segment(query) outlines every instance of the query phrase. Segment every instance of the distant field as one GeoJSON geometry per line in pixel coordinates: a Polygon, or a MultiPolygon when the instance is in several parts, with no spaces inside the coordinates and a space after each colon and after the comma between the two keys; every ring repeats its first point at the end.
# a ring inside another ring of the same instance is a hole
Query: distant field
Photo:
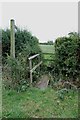
{"type": "Polygon", "coordinates": [[[44,57],[46,65],[49,65],[49,62],[50,64],[53,59],[55,50],[54,48],[54,45],[41,45],[40,43],[40,47],[44,55],[44,57]],[[48,54],[47,55],[47,53],[48,53],[48,54]],[[49,53],[50,53],[50,54],[49,55],[49,53]]]}
{"type": "Polygon", "coordinates": [[[43,53],[54,53],[54,45],[39,45],[43,53]]]}

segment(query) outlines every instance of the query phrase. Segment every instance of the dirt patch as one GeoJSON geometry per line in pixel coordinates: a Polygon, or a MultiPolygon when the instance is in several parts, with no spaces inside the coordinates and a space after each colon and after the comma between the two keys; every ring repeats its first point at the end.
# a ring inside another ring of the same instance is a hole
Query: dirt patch
{"type": "Polygon", "coordinates": [[[48,75],[42,75],[40,79],[40,80],[36,85],[37,88],[43,89],[47,88],[49,82],[49,78],[50,79],[48,75]]]}

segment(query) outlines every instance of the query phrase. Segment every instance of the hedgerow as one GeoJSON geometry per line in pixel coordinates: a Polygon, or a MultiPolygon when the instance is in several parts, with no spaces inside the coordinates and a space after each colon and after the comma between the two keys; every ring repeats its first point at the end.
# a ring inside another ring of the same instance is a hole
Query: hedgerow
{"type": "MultiPolygon", "coordinates": [[[[2,52],[3,60],[2,58],[3,66],[3,78],[5,75],[5,80],[7,80],[6,88],[8,85],[8,89],[10,86],[10,88],[19,89],[17,90],[24,88],[26,89],[25,85],[26,86],[28,85],[30,80],[29,79],[30,75],[29,77],[29,62],[28,58],[33,55],[39,53],[41,54],[41,50],[39,46],[39,40],[28,31],[24,29],[25,30],[22,30],[18,28],[17,27],[17,31],[15,31],[15,45],[16,57],[14,58],[13,59],[10,55],[10,31],[9,29],[3,30],[2,31],[2,52]]],[[[34,60],[34,63],[37,63],[37,60],[34,60]]],[[[35,73],[35,77],[36,75],[38,73],[35,73]]]]}
{"type": "Polygon", "coordinates": [[[65,81],[65,80],[74,82],[77,81],[79,82],[80,76],[80,70],[79,72],[80,66],[80,38],[79,34],[75,33],[68,33],[70,34],[66,37],[61,37],[56,39],[55,44],[55,56],[54,61],[52,65],[52,69],[53,73],[52,71],[53,77],[54,75],[56,79],[59,80],[65,81]]]}

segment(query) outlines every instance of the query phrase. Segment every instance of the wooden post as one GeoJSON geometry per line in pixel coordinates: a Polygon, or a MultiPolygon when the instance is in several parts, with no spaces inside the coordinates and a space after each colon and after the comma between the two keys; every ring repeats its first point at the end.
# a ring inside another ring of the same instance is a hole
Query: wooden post
{"type": "Polygon", "coordinates": [[[11,50],[10,48],[11,52],[10,50],[11,57],[14,57],[15,59],[15,24],[13,19],[11,19],[10,22],[10,33],[11,45],[11,50]]]}
{"type": "Polygon", "coordinates": [[[30,82],[32,85],[32,70],[31,72],[32,66],[32,60],[29,61],[30,66],[29,64],[30,68],[30,82]]]}
{"type": "MultiPolygon", "coordinates": [[[[40,56],[38,56],[38,60],[40,64],[40,56]]],[[[40,73],[40,65],[38,68],[38,69],[40,73]]]]}

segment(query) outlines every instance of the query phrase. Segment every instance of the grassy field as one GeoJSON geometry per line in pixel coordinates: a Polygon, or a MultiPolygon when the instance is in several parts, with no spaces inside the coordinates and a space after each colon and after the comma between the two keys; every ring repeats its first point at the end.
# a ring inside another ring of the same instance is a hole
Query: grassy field
{"type": "Polygon", "coordinates": [[[39,45],[43,53],[54,53],[54,45],[40,45],[42,44],[39,45]]]}
{"type": "Polygon", "coordinates": [[[30,88],[25,92],[17,93],[16,91],[8,90],[3,90],[3,112],[2,116],[8,118],[31,118],[29,117],[38,118],[76,118],[78,115],[78,96],[77,92],[74,92],[74,93],[71,91],[65,95],[64,100],[62,100],[59,98],[58,97],[57,92],[51,88],[47,88],[47,89],[43,91],[39,89],[35,88],[30,88]]]}
{"type": "Polygon", "coordinates": [[[55,50],[54,49],[54,45],[40,45],[42,44],[39,45],[42,51],[44,56],[46,66],[47,64],[48,66],[53,59],[55,50]],[[48,60],[49,60],[49,61],[48,62],[48,60]],[[50,62],[50,60],[51,60],[51,61],[50,62]]]}

